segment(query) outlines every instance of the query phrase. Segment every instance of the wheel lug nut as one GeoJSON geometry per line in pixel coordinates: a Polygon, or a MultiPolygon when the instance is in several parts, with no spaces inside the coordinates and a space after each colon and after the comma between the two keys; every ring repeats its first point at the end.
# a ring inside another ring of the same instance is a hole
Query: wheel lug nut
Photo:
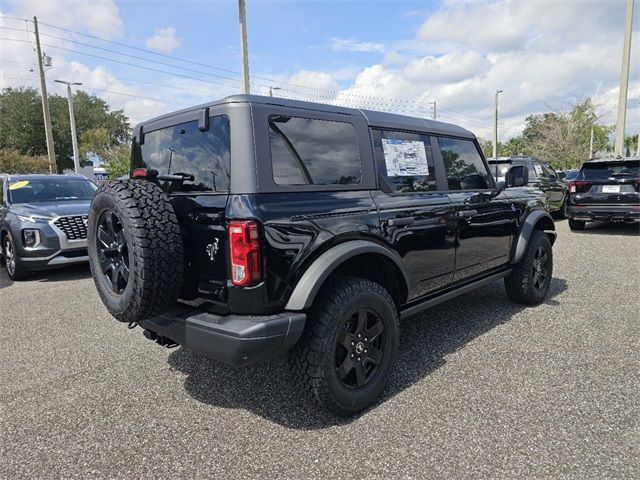
{"type": "Polygon", "coordinates": [[[351,344],[351,346],[354,346],[355,344],[356,343],[352,341],[351,344]]]}
{"type": "Polygon", "coordinates": [[[357,357],[357,361],[360,362],[361,361],[361,357],[357,357]]]}
{"type": "Polygon", "coordinates": [[[368,353],[367,349],[364,349],[364,352],[365,354],[368,353]]]}
{"type": "Polygon", "coordinates": [[[359,337],[357,338],[359,338],[363,337],[362,336],[359,332],[357,336],[359,337]]]}
{"type": "Polygon", "coordinates": [[[354,354],[352,353],[350,356],[350,358],[354,358],[354,354]]]}
{"type": "Polygon", "coordinates": [[[367,342],[368,340],[367,336],[366,338],[365,336],[364,341],[367,342]]]}

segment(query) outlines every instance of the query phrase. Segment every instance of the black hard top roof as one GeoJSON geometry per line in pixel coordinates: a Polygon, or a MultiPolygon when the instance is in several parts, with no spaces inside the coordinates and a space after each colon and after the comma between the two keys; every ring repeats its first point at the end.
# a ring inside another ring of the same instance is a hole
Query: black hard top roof
{"type": "Polygon", "coordinates": [[[463,128],[453,124],[420,118],[377,111],[351,108],[327,104],[286,99],[277,97],[238,94],[226,97],[222,99],[183,109],[162,115],[136,125],[135,129],[140,126],[176,115],[208,107],[234,103],[245,103],[271,105],[312,110],[320,110],[324,112],[359,116],[363,116],[370,126],[424,131],[446,135],[470,138],[476,138],[473,133],[463,128]]]}
{"type": "Polygon", "coordinates": [[[614,157],[610,158],[599,158],[591,159],[585,162],[584,165],[589,164],[606,163],[619,162],[640,161],[640,157],[614,157]]]}

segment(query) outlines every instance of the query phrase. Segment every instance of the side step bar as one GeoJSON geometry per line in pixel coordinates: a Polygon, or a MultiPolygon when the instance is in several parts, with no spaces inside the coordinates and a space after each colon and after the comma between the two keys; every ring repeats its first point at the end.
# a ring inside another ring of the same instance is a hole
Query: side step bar
{"type": "Polygon", "coordinates": [[[434,306],[476,289],[494,281],[509,275],[512,271],[512,269],[508,269],[469,283],[463,285],[454,289],[425,300],[417,304],[407,307],[400,312],[401,319],[407,318],[434,306]]]}

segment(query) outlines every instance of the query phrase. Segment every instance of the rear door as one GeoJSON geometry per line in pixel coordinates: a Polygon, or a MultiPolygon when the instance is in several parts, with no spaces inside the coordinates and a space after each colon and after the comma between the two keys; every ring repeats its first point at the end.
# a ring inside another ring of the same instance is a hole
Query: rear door
{"type": "Polygon", "coordinates": [[[571,203],[581,205],[617,206],[630,205],[637,205],[640,201],[640,160],[629,160],[595,161],[585,163],[578,174],[577,178],[572,183],[571,190],[571,203]]]}
{"type": "Polygon", "coordinates": [[[544,191],[548,199],[552,209],[556,210],[561,208],[564,200],[566,186],[565,182],[559,180],[555,171],[546,163],[538,160],[533,160],[533,170],[535,173],[535,179],[534,186],[544,191]]]}
{"type": "Polygon", "coordinates": [[[372,129],[374,152],[382,189],[374,193],[374,199],[379,211],[381,231],[386,240],[400,255],[410,278],[409,299],[413,300],[451,283],[453,279],[455,252],[455,230],[452,222],[453,208],[446,191],[438,185],[436,169],[442,166],[435,164],[431,148],[431,137],[425,134],[385,129],[372,129]]]}
{"type": "Polygon", "coordinates": [[[442,157],[447,182],[448,194],[455,216],[456,246],[454,281],[464,280],[505,264],[509,261],[509,253],[515,230],[514,226],[517,218],[516,208],[506,195],[495,188],[493,179],[475,141],[468,139],[445,137],[437,137],[434,142],[439,148],[434,149],[434,154],[442,157]]]}
{"type": "Polygon", "coordinates": [[[182,226],[188,265],[183,298],[202,296],[223,302],[228,269],[226,261],[226,236],[224,215],[231,179],[230,142],[230,120],[228,115],[211,113],[206,109],[160,120],[144,126],[142,138],[139,133],[134,140],[132,163],[132,168],[154,169],[158,172],[158,183],[168,195],[182,226]]]}

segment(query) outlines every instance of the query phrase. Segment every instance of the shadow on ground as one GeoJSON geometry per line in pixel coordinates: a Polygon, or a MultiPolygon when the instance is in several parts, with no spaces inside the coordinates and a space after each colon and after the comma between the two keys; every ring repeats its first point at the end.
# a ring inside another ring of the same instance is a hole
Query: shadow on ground
{"type": "MultiPolygon", "coordinates": [[[[34,272],[26,279],[19,282],[20,283],[39,282],[60,282],[83,279],[91,277],[91,272],[88,264],[80,264],[78,265],[69,266],[58,269],[34,272]]],[[[15,283],[9,277],[4,266],[4,263],[0,263],[0,289],[9,287],[15,283]]]]}
{"type": "MultiPolygon", "coordinates": [[[[242,368],[228,366],[180,348],[168,356],[170,366],[186,374],[185,388],[192,397],[201,402],[220,407],[245,409],[286,427],[298,429],[320,429],[351,423],[356,417],[341,419],[325,414],[307,400],[294,383],[285,358],[258,365],[242,368]]],[[[510,321],[514,315],[528,307],[511,302],[504,291],[503,283],[499,281],[486,287],[435,307],[423,314],[401,322],[400,345],[396,366],[389,385],[377,405],[386,401],[414,384],[446,363],[446,357],[495,327],[510,321]]],[[[554,298],[568,288],[565,280],[553,278],[546,304],[554,306],[559,304],[554,298]]]]}
{"type": "Polygon", "coordinates": [[[573,234],[598,234],[615,235],[638,236],[640,235],[640,223],[615,223],[593,222],[591,223],[587,223],[584,230],[570,232],[573,234]]]}

